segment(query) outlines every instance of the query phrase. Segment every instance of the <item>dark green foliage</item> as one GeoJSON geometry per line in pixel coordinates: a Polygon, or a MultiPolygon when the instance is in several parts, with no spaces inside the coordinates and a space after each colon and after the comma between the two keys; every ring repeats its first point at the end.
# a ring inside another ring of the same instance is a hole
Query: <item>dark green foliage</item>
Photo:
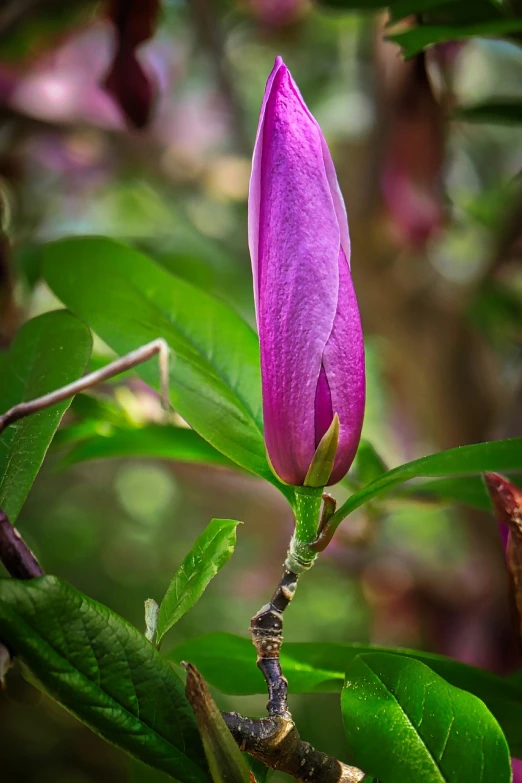
{"type": "Polygon", "coordinates": [[[146,763],[166,772],[183,783],[207,783],[208,777],[204,756],[193,713],[186,699],[182,682],[174,670],[138,630],[106,607],[90,599],[57,578],[48,576],[22,583],[11,579],[0,580],[0,638],[28,671],[30,678],[36,685],[105,739],[146,763]]]}
{"type": "MultiPolygon", "coordinates": [[[[289,684],[290,693],[341,692],[346,670],[357,656],[368,653],[383,652],[407,659],[417,659],[453,686],[469,691],[484,702],[500,724],[507,737],[514,755],[522,755],[522,734],[520,730],[522,710],[522,686],[518,680],[514,681],[442,656],[421,651],[383,648],[375,645],[319,643],[284,643],[281,653],[281,663],[289,684]]],[[[213,633],[182,643],[169,653],[169,658],[174,661],[189,660],[196,665],[208,682],[225,693],[245,695],[264,692],[265,686],[262,676],[255,666],[255,651],[250,640],[226,633],[213,633]]]]}
{"type": "Polygon", "coordinates": [[[503,440],[458,447],[427,456],[395,468],[382,475],[361,490],[353,494],[338,510],[332,519],[338,524],[354,510],[383,492],[411,479],[422,477],[445,477],[475,475],[491,471],[522,472],[522,438],[503,440]]]}
{"type": "MultiPolygon", "coordinates": [[[[193,430],[186,428],[150,424],[143,427],[110,427],[106,434],[100,435],[96,431],[85,436],[85,429],[77,428],[78,439],[62,461],[63,466],[89,460],[124,457],[165,459],[174,461],[218,466],[238,469],[238,466],[214,448],[193,430]]],[[[69,435],[74,436],[72,427],[69,435]]]]}
{"type": "Polygon", "coordinates": [[[342,693],[343,720],[353,762],[388,783],[400,783],[419,780],[428,783],[507,783],[511,780],[511,767],[508,747],[500,728],[491,714],[478,698],[449,684],[419,661],[381,652],[356,656],[347,669],[345,686],[342,693]]]}
{"type": "MultiPolygon", "coordinates": [[[[170,397],[174,408],[211,444],[240,465],[274,483],[287,493],[268,467],[263,440],[258,345],[256,334],[242,319],[224,304],[167,272],[145,256],[117,242],[102,238],[79,238],[60,241],[46,248],[44,269],[46,280],[56,294],[120,355],[162,336],[172,349],[170,397]]],[[[150,362],[137,371],[151,385],[158,386],[158,369],[150,362]]]]}

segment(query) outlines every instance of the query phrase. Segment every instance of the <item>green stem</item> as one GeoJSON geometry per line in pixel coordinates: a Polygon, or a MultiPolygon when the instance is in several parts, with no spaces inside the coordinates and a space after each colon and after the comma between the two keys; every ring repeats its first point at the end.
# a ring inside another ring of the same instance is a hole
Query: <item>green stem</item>
{"type": "Polygon", "coordinates": [[[317,536],[319,517],[322,501],[323,488],[307,487],[295,487],[296,506],[295,511],[296,518],[295,537],[299,542],[311,544],[317,536]]]}
{"type": "Polygon", "coordinates": [[[317,554],[312,547],[317,537],[322,499],[323,488],[303,487],[295,487],[295,530],[291,541],[285,566],[288,570],[298,574],[308,569],[312,566],[317,554]]]}

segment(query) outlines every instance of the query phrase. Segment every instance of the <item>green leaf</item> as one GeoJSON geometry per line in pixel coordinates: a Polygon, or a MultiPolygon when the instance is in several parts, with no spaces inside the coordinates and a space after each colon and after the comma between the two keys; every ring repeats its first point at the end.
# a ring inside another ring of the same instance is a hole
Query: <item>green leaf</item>
{"type": "Polygon", "coordinates": [[[522,123],[522,97],[506,98],[497,99],[493,98],[473,105],[458,107],[453,114],[454,118],[470,122],[505,124],[517,124],[522,123]]]}
{"type": "Polygon", "coordinates": [[[462,0],[396,0],[389,4],[390,16],[390,23],[394,23],[403,19],[406,17],[418,14],[440,10],[441,8],[445,10],[447,6],[458,4],[462,0]]]}
{"type": "Polygon", "coordinates": [[[135,757],[185,783],[208,783],[208,776],[195,720],[180,680],[172,667],[134,627],[102,605],[90,599],[55,577],[46,576],[24,582],[11,579],[0,580],[0,637],[16,657],[28,670],[35,684],[103,738],[135,757]]]}
{"type": "Polygon", "coordinates": [[[487,511],[491,511],[491,501],[482,477],[474,477],[439,479],[432,479],[424,480],[414,484],[401,486],[391,492],[398,497],[421,501],[459,503],[469,507],[487,511]]]}
{"type": "MultiPolygon", "coordinates": [[[[509,741],[513,755],[522,756],[522,681],[513,680],[433,653],[400,648],[394,649],[362,644],[306,643],[285,643],[281,651],[281,664],[292,693],[340,692],[344,681],[346,668],[355,657],[363,653],[384,652],[419,660],[454,686],[470,691],[484,701],[501,725],[509,741]]],[[[176,663],[185,660],[194,663],[209,683],[224,693],[234,695],[263,694],[266,690],[266,684],[255,664],[255,649],[249,639],[226,633],[213,633],[181,643],[168,653],[168,658],[176,663]]]]}
{"type": "Polygon", "coordinates": [[[62,461],[62,466],[89,460],[113,457],[130,457],[164,459],[187,463],[204,464],[237,469],[237,465],[215,449],[193,430],[187,428],[152,424],[143,427],[125,428],[108,426],[103,434],[97,434],[88,437],[75,444],[62,461]]]}
{"type": "Polygon", "coordinates": [[[512,774],[508,747],[499,725],[483,703],[478,698],[449,684],[421,662],[383,653],[357,656],[347,669],[345,686],[342,693],[343,722],[350,749],[350,761],[386,783],[404,783],[409,780],[433,783],[510,783],[512,774]]]}
{"type": "Polygon", "coordinates": [[[186,693],[196,717],[209,767],[214,783],[251,783],[249,768],[209,691],[201,675],[192,664],[184,664],[187,671],[186,693]]]}
{"type": "MultiPolygon", "coordinates": [[[[91,334],[87,326],[67,311],[62,310],[45,314],[31,320],[22,326],[15,338],[8,353],[3,357],[0,385],[0,414],[22,401],[28,401],[55,390],[77,379],[83,374],[89,359],[92,346],[91,334]]],[[[40,412],[19,420],[7,428],[0,437],[0,506],[14,523],[45,457],[48,448],[63,415],[71,403],[70,399],[40,412]]]]}
{"type": "MultiPolygon", "coordinates": [[[[124,354],[158,337],[163,337],[173,350],[170,372],[170,398],[175,409],[204,438],[234,462],[274,483],[289,498],[292,493],[276,479],[267,463],[263,435],[258,339],[252,329],[227,306],[182,280],[173,276],[142,254],[120,243],[104,238],[89,237],[62,240],[47,246],[44,256],[45,278],[56,295],[89,324],[100,337],[119,354],[124,354]]],[[[137,370],[151,386],[158,386],[158,368],[152,361],[137,370]]]]}
{"type": "Polygon", "coordinates": [[[499,0],[474,0],[470,4],[469,0],[394,0],[390,5],[390,21],[394,23],[408,17],[422,14],[429,15],[429,21],[456,24],[485,22],[501,17],[502,11],[499,0]]]}
{"type": "Polygon", "coordinates": [[[522,472],[522,438],[509,439],[458,447],[437,453],[405,464],[390,470],[350,497],[337,511],[330,520],[329,524],[334,530],[347,515],[379,494],[413,478],[424,477],[445,477],[475,475],[490,471],[497,472],[522,472]]]}
{"type": "Polygon", "coordinates": [[[359,483],[365,485],[376,479],[387,471],[386,465],[372,444],[366,440],[362,439],[360,443],[354,460],[353,469],[359,483]]]}
{"type": "Polygon", "coordinates": [[[501,37],[513,35],[522,31],[522,19],[506,18],[501,18],[483,22],[468,24],[443,24],[437,25],[433,24],[417,26],[404,32],[388,36],[388,39],[400,45],[406,58],[411,57],[430,46],[448,41],[463,40],[475,37],[501,37]]]}
{"type": "Polygon", "coordinates": [[[241,523],[233,520],[213,519],[196,541],[194,545],[177,570],[160,605],[157,630],[157,642],[159,643],[165,634],[199,599],[210,581],[232,556],[236,542],[236,528],[241,523]]]}

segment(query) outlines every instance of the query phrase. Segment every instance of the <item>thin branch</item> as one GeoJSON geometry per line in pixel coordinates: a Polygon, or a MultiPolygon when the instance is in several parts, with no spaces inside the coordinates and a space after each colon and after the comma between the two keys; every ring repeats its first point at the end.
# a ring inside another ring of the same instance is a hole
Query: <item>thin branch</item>
{"type": "Polygon", "coordinates": [[[270,602],[262,607],[256,615],[252,618],[250,630],[253,643],[258,653],[257,664],[265,679],[268,687],[269,700],[267,704],[267,710],[270,716],[291,717],[287,704],[288,683],[282,672],[279,656],[282,643],[283,613],[293,597],[297,585],[298,575],[290,570],[285,569],[270,602]]]}
{"type": "MultiPolygon", "coordinates": [[[[253,642],[258,654],[257,663],[267,683],[269,699],[267,704],[268,718],[248,719],[236,713],[222,713],[228,727],[241,750],[255,757],[271,768],[283,771],[298,780],[309,783],[358,783],[366,776],[361,770],[344,764],[335,758],[314,749],[309,743],[302,741],[293,721],[288,706],[288,682],[284,676],[280,662],[280,651],[283,639],[283,613],[293,598],[299,575],[288,566],[296,560],[288,556],[283,574],[270,601],[252,618],[250,630],[253,642]]],[[[329,520],[335,511],[335,501],[330,495],[323,495],[323,506],[319,527],[318,542],[327,529],[329,520]]]]}
{"type": "MultiPolygon", "coordinates": [[[[279,657],[283,639],[283,613],[293,598],[297,586],[299,561],[292,549],[292,539],[283,574],[269,603],[264,605],[251,620],[250,630],[253,643],[258,653],[257,664],[263,675],[267,684],[269,698],[267,709],[269,715],[291,718],[287,703],[288,683],[283,674],[279,657]]],[[[328,494],[324,494],[322,511],[319,526],[318,538],[311,548],[315,549],[316,544],[323,541],[321,537],[328,526],[329,520],[336,510],[336,500],[328,494]]],[[[303,563],[303,570],[308,570],[314,561],[303,563]]]]}
{"type": "MultiPolygon", "coordinates": [[[[6,514],[0,508],[0,560],[12,578],[26,580],[42,576],[44,572],[37,560],[17,530],[10,522],[6,514]]],[[[5,645],[0,642],[0,690],[4,690],[6,686],[6,676],[13,663],[11,653],[5,645]]]]}
{"type": "Polygon", "coordinates": [[[366,775],[357,768],[344,764],[334,757],[316,750],[308,743],[302,740],[292,720],[278,716],[253,720],[241,716],[236,713],[222,713],[224,720],[241,750],[246,752],[258,759],[271,768],[287,773],[297,780],[309,783],[360,783],[366,775]]]}
{"type": "Polygon", "coordinates": [[[168,409],[168,369],[169,349],[166,341],[160,338],[149,343],[112,362],[104,367],[89,374],[57,390],[30,401],[17,404],[10,409],[0,417],[0,433],[9,425],[22,418],[45,409],[51,406],[68,399],[81,392],[132,368],[148,360],[158,353],[159,358],[161,382],[161,395],[164,406],[168,409]]]}
{"type": "Polygon", "coordinates": [[[12,578],[25,580],[44,575],[44,572],[36,558],[22,538],[18,531],[10,522],[6,514],[0,509],[0,560],[12,578]]]}

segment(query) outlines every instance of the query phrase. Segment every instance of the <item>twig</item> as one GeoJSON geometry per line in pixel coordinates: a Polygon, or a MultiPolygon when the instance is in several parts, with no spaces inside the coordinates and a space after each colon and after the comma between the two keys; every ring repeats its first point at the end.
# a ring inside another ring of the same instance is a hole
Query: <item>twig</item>
{"type": "Polygon", "coordinates": [[[30,401],[17,404],[10,409],[0,417],[0,433],[9,425],[20,419],[63,401],[101,382],[111,378],[144,362],[151,358],[158,353],[159,357],[161,381],[161,395],[164,406],[168,409],[168,365],[169,349],[166,341],[160,338],[149,343],[112,362],[104,367],[89,374],[57,390],[30,401]]]}
{"type": "MultiPolygon", "coordinates": [[[[271,768],[283,771],[298,780],[309,783],[358,783],[366,776],[361,770],[344,764],[334,757],[316,750],[308,743],[301,740],[288,707],[288,683],[283,674],[279,656],[283,638],[283,613],[293,598],[299,575],[289,567],[289,563],[300,563],[289,553],[283,574],[270,601],[252,618],[250,630],[253,642],[258,654],[257,663],[267,683],[269,699],[267,704],[268,718],[248,719],[236,713],[222,713],[224,720],[241,750],[255,757],[271,768]]],[[[323,495],[323,507],[319,525],[318,542],[328,528],[328,522],[335,511],[335,501],[330,495],[323,495]]],[[[313,561],[303,564],[304,571],[312,565],[313,561]]]]}
{"type": "Polygon", "coordinates": [[[0,559],[11,577],[24,580],[31,579],[43,575],[44,572],[36,558],[22,538],[18,531],[10,522],[4,511],[0,510],[0,559]]]}
{"type": "MultiPolygon", "coordinates": [[[[297,555],[292,539],[282,576],[269,603],[264,605],[251,620],[250,630],[253,643],[258,653],[257,664],[263,675],[267,684],[269,697],[267,709],[269,715],[291,718],[287,703],[288,683],[283,674],[279,657],[283,639],[283,613],[293,598],[297,585],[299,574],[312,566],[313,560],[301,561],[297,555]]],[[[323,505],[316,541],[309,546],[314,551],[318,542],[322,542],[329,520],[336,510],[336,499],[325,493],[322,497],[323,505]]],[[[325,545],[316,551],[324,549],[325,545]]]]}
{"type": "MultiPolygon", "coordinates": [[[[0,560],[12,578],[26,580],[42,576],[44,572],[37,560],[17,530],[10,522],[5,512],[0,509],[0,560]]],[[[6,676],[13,663],[11,651],[0,641],[0,690],[4,690],[6,686],[6,676]]]]}
{"type": "Polygon", "coordinates": [[[287,703],[288,683],[282,672],[279,656],[282,643],[283,613],[293,597],[297,585],[298,575],[290,570],[285,569],[270,602],[262,607],[256,615],[252,618],[250,630],[253,643],[258,653],[257,664],[267,682],[269,699],[267,709],[269,715],[291,718],[287,703]]]}
{"type": "Polygon", "coordinates": [[[224,720],[241,750],[246,752],[258,759],[271,768],[287,773],[299,781],[310,783],[359,783],[366,775],[358,768],[346,765],[334,757],[316,750],[308,743],[302,740],[292,720],[278,716],[253,720],[245,718],[235,713],[222,713],[224,720]]]}

